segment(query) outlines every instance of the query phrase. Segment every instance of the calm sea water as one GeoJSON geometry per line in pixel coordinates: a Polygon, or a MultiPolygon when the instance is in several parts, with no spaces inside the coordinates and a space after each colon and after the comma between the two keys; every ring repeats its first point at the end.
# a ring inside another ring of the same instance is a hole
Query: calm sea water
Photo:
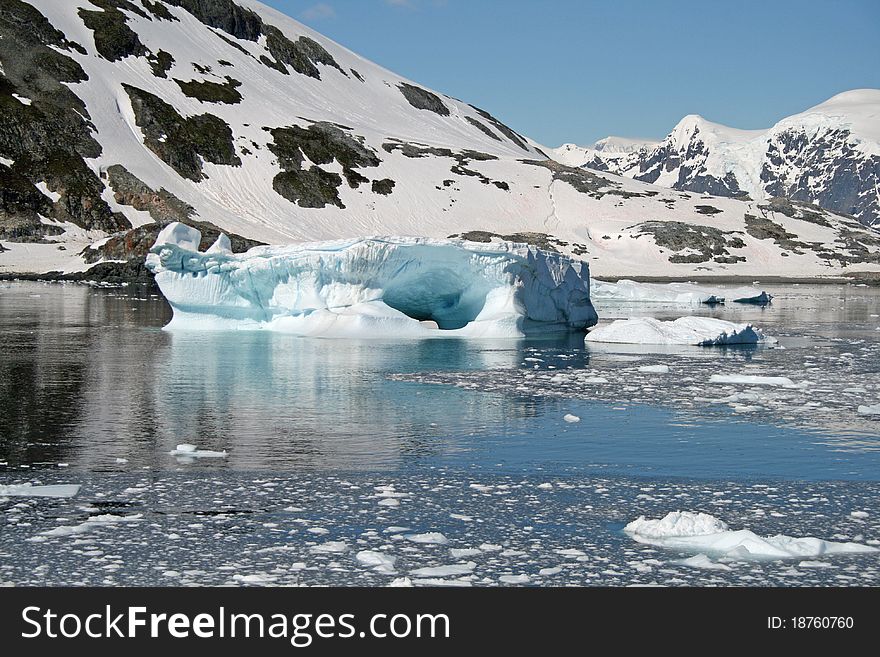
{"type": "MultiPolygon", "coordinates": [[[[634,385],[628,404],[626,386],[618,386],[618,401],[537,394],[524,389],[503,390],[505,382],[527,370],[597,370],[633,358],[649,363],[653,355],[585,347],[581,336],[541,341],[486,341],[434,340],[391,342],[307,339],[265,332],[175,333],[161,330],[171,311],[161,298],[139,291],[100,290],[76,285],[13,283],[0,289],[0,470],[56,468],[106,472],[141,469],[412,471],[427,467],[494,468],[541,472],[583,471],[659,476],[880,480],[880,424],[856,413],[857,402],[877,404],[878,370],[845,360],[855,345],[876,345],[880,339],[880,290],[853,286],[770,286],[777,297],[771,307],[735,306],[690,309],[616,304],[598,308],[603,319],[643,314],[668,318],[694,312],[756,323],[781,339],[786,350],[696,350],[683,358],[724,372],[770,363],[796,374],[809,367],[818,348],[832,354],[842,386],[851,386],[852,412],[834,421],[787,423],[784,416],[739,415],[725,407],[683,412],[678,402],[634,385]],[[228,452],[228,458],[183,462],[168,454],[180,442],[228,452]],[[389,377],[454,372],[461,379],[445,385],[389,377]],[[469,384],[468,373],[499,383],[498,392],[469,384]],[[565,422],[564,414],[578,415],[579,423],[565,422]]],[[[660,388],[677,386],[674,378],[659,382],[660,388]]]]}

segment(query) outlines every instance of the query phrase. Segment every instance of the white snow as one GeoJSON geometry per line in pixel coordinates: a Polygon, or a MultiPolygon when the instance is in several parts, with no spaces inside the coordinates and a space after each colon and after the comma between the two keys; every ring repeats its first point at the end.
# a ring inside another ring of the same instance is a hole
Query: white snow
{"type": "Polygon", "coordinates": [[[527,334],[584,329],[598,320],[589,297],[589,270],[586,264],[524,245],[505,242],[486,244],[455,240],[395,237],[377,237],[281,247],[258,247],[236,256],[219,247],[200,254],[194,247],[201,238],[199,231],[175,222],[161,231],[146,261],[175,314],[169,328],[202,329],[268,329],[296,334],[329,337],[424,337],[428,336],[521,337],[527,334]]]}
{"type": "Polygon", "coordinates": [[[77,484],[45,485],[34,485],[30,483],[23,484],[0,485],[0,497],[35,497],[66,498],[75,496],[79,491],[81,486],[77,484]]]}
{"type": "Polygon", "coordinates": [[[693,316],[695,317],[682,317],[672,321],[663,321],[647,317],[642,317],[619,320],[592,330],[586,337],[586,342],[605,343],[656,345],[681,345],[714,346],[738,344],[756,344],[768,341],[762,332],[748,324],[738,324],[719,319],[693,316]]]}
{"type": "Polygon", "coordinates": [[[670,549],[706,555],[729,557],[740,560],[768,560],[818,557],[825,555],[875,553],[880,550],[871,546],[852,542],[844,543],[829,541],[811,537],[798,538],[782,535],[762,537],[747,529],[730,530],[726,523],[709,514],[677,511],[667,514],[663,519],[648,519],[642,516],[626,525],[624,531],[637,542],[670,549]]]}

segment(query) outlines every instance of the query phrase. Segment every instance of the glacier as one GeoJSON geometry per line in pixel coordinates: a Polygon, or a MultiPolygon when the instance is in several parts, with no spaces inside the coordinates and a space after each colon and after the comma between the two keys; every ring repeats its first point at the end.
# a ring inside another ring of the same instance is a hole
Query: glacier
{"type": "Polygon", "coordinates": [[[598,321],[591,299],[588,264],[526,245],[509,242],[476,243],[464,240],[384,236],[281,246],[259,246],[241,254],[232,254],[229,238],[222,234],[206,252],[199,252],[200,231],[176,221],[161,230],[145,261],[173,310],[173,318],[166,328],[205,330],[273,330],[305,336],[371,338],[430,337],[480,337],[503,338],[570,331],[583,331],[598,321]]]}

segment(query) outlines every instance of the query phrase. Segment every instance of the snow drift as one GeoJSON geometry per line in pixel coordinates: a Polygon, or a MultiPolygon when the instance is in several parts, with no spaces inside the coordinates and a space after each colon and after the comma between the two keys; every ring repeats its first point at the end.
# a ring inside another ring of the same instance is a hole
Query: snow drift
{"type": "Polygon", "coordinates": [[[811,537],[798,538],[782,535],[762,537],[749,530],[730,530],[726,523],[708,514],[678,511],[669,513],[663,519],[648,519],[642,516],[626,525],[624,531],[637,542],[681,551],[703,553],[738,559],[751,559],[762,560],[789,559],[839,554],[859,554],[880,552],[877,548],[862,544],[834,542],[811,537]]]}
{"type": "Polygon", "coordinates": [[[616,321],[591,331],[586,337],[587,342],[628,344],[717,346],[739,344],[754,344],[776,342],[757,329],[748,324],[740,324],[712,318],[700,317],[682,317],[672,321],[663,321],[652,318],[634,318],[616,321]]]}
{"type": "Polygon", "coordinates": [[[233,254],[224,234],[205,252],[199,252],[200,232],[181,223],[171,223],[160,233],[145,262],[175,312],[169,327],[193,329],[268,329],[303,335],[330,337],[395,337],[410,336],[519,337],[530,334],[586,329],[598,320],[589,298],[589,265],[525,245],[507,242],[477,243],[460,240],[394,237],[377,237],[276,247],[257,247],[243,254],[233,254]]]}

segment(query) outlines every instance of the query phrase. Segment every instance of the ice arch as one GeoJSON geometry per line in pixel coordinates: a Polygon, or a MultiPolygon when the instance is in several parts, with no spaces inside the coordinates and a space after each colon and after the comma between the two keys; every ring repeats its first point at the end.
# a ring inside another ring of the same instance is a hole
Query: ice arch
{"type": "Polygon", "coordinates": [[[163,229],[146,260],[175,313],[169,328],[196,329],[265,329],[326,337],[395,337],[412,336],[518,337],[528,334],[586,329],[598,321],[589,296],[589,272],[587,264],[521,244],[504,242],[482,243],[421,238],[377,237],[286,246],[258,247],[243,254],[232,254],[224,235],[204,253],[198,251],[199,231],[176,222],[163,229]]]}

